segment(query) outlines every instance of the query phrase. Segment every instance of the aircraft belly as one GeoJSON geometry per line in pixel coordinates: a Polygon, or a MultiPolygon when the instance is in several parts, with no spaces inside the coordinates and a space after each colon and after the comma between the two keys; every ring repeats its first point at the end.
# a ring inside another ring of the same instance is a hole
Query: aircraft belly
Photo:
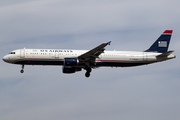
{"type": "Polygon", "coordinates": [[[120,67],[127,67],[136,66],[148,64],[150,63],[142,62],[96,62],[96,66],[105,66],[109,67],[107,66],[120,67]]]}

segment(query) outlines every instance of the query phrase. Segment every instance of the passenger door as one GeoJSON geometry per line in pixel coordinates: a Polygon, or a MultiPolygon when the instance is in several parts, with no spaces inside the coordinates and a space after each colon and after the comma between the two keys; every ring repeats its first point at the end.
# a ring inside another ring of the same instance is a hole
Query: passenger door
{"type": "Polygon", "coordinates": [[[20,56],[21,58],[25,58],[25,49],[26,48],[20,50],[20,56]]]}

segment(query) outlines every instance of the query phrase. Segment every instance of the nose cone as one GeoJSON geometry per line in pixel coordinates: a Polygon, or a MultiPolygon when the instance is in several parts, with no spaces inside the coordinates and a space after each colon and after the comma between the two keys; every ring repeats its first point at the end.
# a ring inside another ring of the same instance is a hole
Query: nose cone
{"type": "Polygon", "coordinates": [[[3,60],[4,62],[8,62],[9,64],[10,60],[9,62],[10,58],[11,57],[8,57],[7,55],[3,57],[3,60]]]}
{"type": "Polygon", "coordinates": [[[6,61],[6,57],[4,55],[3,60],[5,63],[6,61]]]}

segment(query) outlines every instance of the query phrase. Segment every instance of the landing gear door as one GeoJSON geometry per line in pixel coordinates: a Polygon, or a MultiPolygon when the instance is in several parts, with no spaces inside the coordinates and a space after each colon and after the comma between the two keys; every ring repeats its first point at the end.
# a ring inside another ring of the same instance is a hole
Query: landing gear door
{"type": "Polygon", "coordinates": [[[20,57],[23,58],[25,57],[25,49],[21,49],[20,52],[20,57]]]}

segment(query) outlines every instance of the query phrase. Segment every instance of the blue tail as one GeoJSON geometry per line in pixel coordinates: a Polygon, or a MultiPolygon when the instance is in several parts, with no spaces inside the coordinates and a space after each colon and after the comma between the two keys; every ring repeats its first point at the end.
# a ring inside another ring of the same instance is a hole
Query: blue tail
{"type": "Polygon", "coordinates": [[[163,53],[167,52],[169,45],[171,37],[173,30],[165,30],[161,36],[157,39],[149,49],[144,52],[154,52],[163,53]]]}

